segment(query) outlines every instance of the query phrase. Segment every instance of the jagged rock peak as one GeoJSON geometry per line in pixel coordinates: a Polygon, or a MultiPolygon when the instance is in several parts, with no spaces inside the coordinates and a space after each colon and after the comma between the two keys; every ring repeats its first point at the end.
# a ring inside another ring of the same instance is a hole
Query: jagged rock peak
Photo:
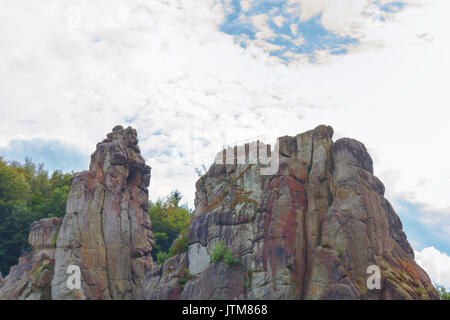
{"type": "Polygon", "coordinates": [[[145,298],[150,299],[399,299],[438,299],[438,295],[427,274],[414,260],[414,253],[402,229],[401,221],[384,195],[384,185],[373,173],[373,162],[364,145],[356,140],[346,138],[333,141],[333,130],[330,126],[322,125],[314,129],[292,136],[278,138],[279,163],[272,175],[261,175],[261,164],[247,162],[230,164],[215,163],[196,183],[195,209],[187,238],[188,252],[171,258],[148,275],[145,284],[145,298]],[[380,270],[380,288],[367,287],[371,268],[380,270]],[[218,260],[216,247],[220,244],[227,247],[233,258],[218,260]],[[184,271],[185,267],[191,271],[188,278],[184,271]],[[180,285],[178,278],[187,279],[180,285]]]}
{"type": "Polygon", "coordinates": [[[154,243],[150,220],[147,213],[148,203],[148,190],[151,169],[140,154],[136,131],[130,127],[125,129],[117,125],[104,141],[100,142],[91,157],[90,170],[78,173],[72,178],[72,187],[68,197],[66,212],[58,238],[56,251],[55,274],[52,283],[52,298],[58,299],[141,299],[141,287],[144,276],[154,265],[150,254],[154,243]],[[69,290],[66,286],[66,271],[69,265],[77,265],[81,270],[82,278],[80,290],[69,290]]]}
{"type": "Polygon", "coordinates": [[[119,140],[123,142],[126,146],[133,149],[140,154],[140,150],[138,144],[137,134],[136,130],[129,126],[125,130],[122,125],[118,125],[113,128],[111,133],[107,134],[107,139],[102,142],[110,142],[114,140],[119,140]]]}

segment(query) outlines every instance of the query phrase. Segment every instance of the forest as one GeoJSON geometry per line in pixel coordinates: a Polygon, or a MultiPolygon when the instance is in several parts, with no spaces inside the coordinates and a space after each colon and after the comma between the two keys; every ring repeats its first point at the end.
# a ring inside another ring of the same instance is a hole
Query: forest
{"type": "Polygon", "coordinates": [[[70,188],[71,173],[66,173],[56,170],[51,173],[44,169],[44,164],[37,165],[30,159],[26,158],[24,163],[6,161],[0,157],[0,270],[3,276],[7,275],[11,266],[16,265],[21,254],[28,253],[31,248],[28,244],[28,236],[32,222],[43,218],[64,216],[67,198],[70,188]]]}

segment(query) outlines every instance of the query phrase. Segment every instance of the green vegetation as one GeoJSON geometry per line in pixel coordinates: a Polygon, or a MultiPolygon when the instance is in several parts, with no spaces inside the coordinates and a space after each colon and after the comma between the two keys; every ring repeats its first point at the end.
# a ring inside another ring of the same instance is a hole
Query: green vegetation
{"type": "Polygon", "coordinates": [[[211,255],[211,261],[216,262],[222,261],[223,262],[228,265],[235,265],[239,264],[240,261],[236,258],[233,255],[230,248],[229,248],[222,242],[218,242],[213,249],[211,255]]]}
{"type": "Polygon", "coordinates": [[[165,262],[168,258],[169,257],[168,253],[163,251],[159,251],[157,255],[157,260],[156,258],[157,263],[161,265],[165,263],[165,262]]]}
{"type": "Polygon", "coordinates": [[[51,242],[53,246],[56,246],[58,237],[58,233],[56,232],[55,232],[52,238],[51,242]]]}
{"type": "Polygon", "coordinates": [[[27,240],[31,225],[35,221],[43,218],[64,216],[67,198],[70,187],[70,180],[73,174],[65,174],[59,171],[54,171],[51,175],[45,170],[43,164],[36,165],[30,159],[26,158],[24,164],[16,162],[10,162],[4,161],[0,156],[0,271],[5,275],[7,275],[11,266],[17,264],[18,259],[22,251],[28,251],[31,249],[28,244],[27,240]]]}
{"type": "Polygon", "coordinates": [[[180,192],[175,190],[166,197],[155,202],[157,203],[149,202],[149,214],[152,224],[152,228],[156,245],[152,252],[153,258],[160,264],[164,263],[167,259],[176,254],[186,252],[188,247],[187,238],[188,227],[190,222],[190,210],[186,205],[180,206],[180,203],[182,196],[180,192]]]}
{"type": "Polygon", "coordinates": [[[436,285],[436,289],[438,290],[441,300],[450,300],[450,289],[448,292],[447,290],[444,286],[440,285],[436,285]]]}
{"type": "Polygon", "coordinates": [[[174,255],[182,253],[187,252],[188,246],[187,237],[187,233],[188,229],[185,229],[180,235],[174,242],[170,248],[169,251],[169,256],[167,257],[170,257],[174,255]]]}
{"type": "Polygon", "coordinates": [[[180,276],[178,282],[178,284],[181,290],[183,290],[186,283],[194,278],[196,276],[193,276],[190,272],[189,268],[188,268],[184,270],[184,271],[180,276]]]}
{"type": "MultiPolygon", "coordinates": [[[[16,264],[22,252],[29,252],[31,248],[28,243],[28,236],[32,223],[43,218],[56,217],[64,217],[67,199],[70,188],[70,180],[73,174],[65,174],[60,171],[55,171],[50,174],[44,168],[43,164],[36,165],[30,159],[26,158],[23,164],[16,162],[7,162],[0,157],[0,270],[4,276],[8,274],[10,267],[16,264]]],[[[176,190],[163,199],[149,203],[149,215],[153,225],[152,229],[155,236],[156,247],[151,254],[159,263],[163,263],[166,259],[173,255],[187,250],[187,230],[190,220],[190,210],[186,205],[180,206],[181,194],[176,190]]],[[[56,243],[58,235],[55,235],[51,243],[56,243]]]]}

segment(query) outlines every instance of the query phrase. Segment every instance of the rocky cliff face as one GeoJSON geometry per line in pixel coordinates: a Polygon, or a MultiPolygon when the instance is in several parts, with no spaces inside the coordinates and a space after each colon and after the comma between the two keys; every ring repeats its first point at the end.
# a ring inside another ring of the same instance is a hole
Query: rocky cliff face
{"type": "Polygon", "coordinates": [[[400,220],[384,196],[384,184],[373,175],[372,161],[363,144],[351,139],[332,140],[333,128],[319,125],[316,129],[292,137],[286,136],[279,139],[279,168],[275,175],[265,176],[260,174],[261,164],[214,164],[196,184],[196,206],[188,237],[189,248],[187,253],[173,257],[147,276],[145,295],[149,299],[405,299],[437,299],[438,295],[426,273],[415,263],[413,251],[406,239],[400,220]],[[367,286],[368,268],[375,265],[381,270],[381,289],[370,290],[367,286]],[[228,247],[235,260],[211,261],[218,244],[228,247]]]}
{"type": "Polygon", "coordinates": [[[169,258],[162,266],[153,262],[150,255],[153,244],[150,221],[147,214],[148,190],[150,171],[139,151],[135,130],[118,126],[100,143],[92,156],[90,170],[74,175],[64,220],[48,219],[35,223],[30,234],[30,242],[34,247],[32,254],[22,258],[0,285],[0,299],[38,299],[42,298],[65,299],[438,299],[438,295],[426,273],[415,263],[413,251],[406,238],[400,220],[384,196],[384,185],[373,174],[372,160],[363,144],[351,139],[332,140],[333,128],[322,126],[293,137],[281,137],[271,156],[280,155],[274,174],[264,175],[266,145],[258,149],[252,162],[251,146],[237,148],[235,154],[223,156],[224,164],[213,164],[208,172],[196,182],[195,210],[187,233],[188,251],[169,258]],[[72,290],[67,287],[67,269],[71,264],[81,268],[81,290],[72,290]],[[374,265],[381,271],[381,288],[373,289],[367,287],[368,272],[374,265]]]}

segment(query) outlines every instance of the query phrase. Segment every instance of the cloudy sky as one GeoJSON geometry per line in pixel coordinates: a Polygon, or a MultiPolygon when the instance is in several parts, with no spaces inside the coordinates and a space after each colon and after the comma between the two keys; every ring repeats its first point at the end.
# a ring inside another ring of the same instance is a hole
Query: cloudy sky
{"type": "Polygon", "coordinates": [[[77,171],[85,169],[96,144],[117,124],[130,125],[138,130],[143,155],[152,167],[151,198],[156,199],[177,188],[185,195],[184,200],[193,205],[195,168],[208,167],[215,153],[224,145],[258,136],[273,144],[277,136],[298,134],[321,124],[333,125],[336,138],[347,136],[363,141],[373,157],[376,175],[384,181],[389,199],[402,219],[406,233],[417,254],[417,261],[428,270],[434,281],[450,286],[450,171],[448,167],[450,127],[449,123],[450,61],[450,1],[444,0],[188,0],[97,0],[93,1],[27,0],[1,1],[0,16],[0,154],[9,160],[22,160],[27,156],[53,170],[77,171]]]}

